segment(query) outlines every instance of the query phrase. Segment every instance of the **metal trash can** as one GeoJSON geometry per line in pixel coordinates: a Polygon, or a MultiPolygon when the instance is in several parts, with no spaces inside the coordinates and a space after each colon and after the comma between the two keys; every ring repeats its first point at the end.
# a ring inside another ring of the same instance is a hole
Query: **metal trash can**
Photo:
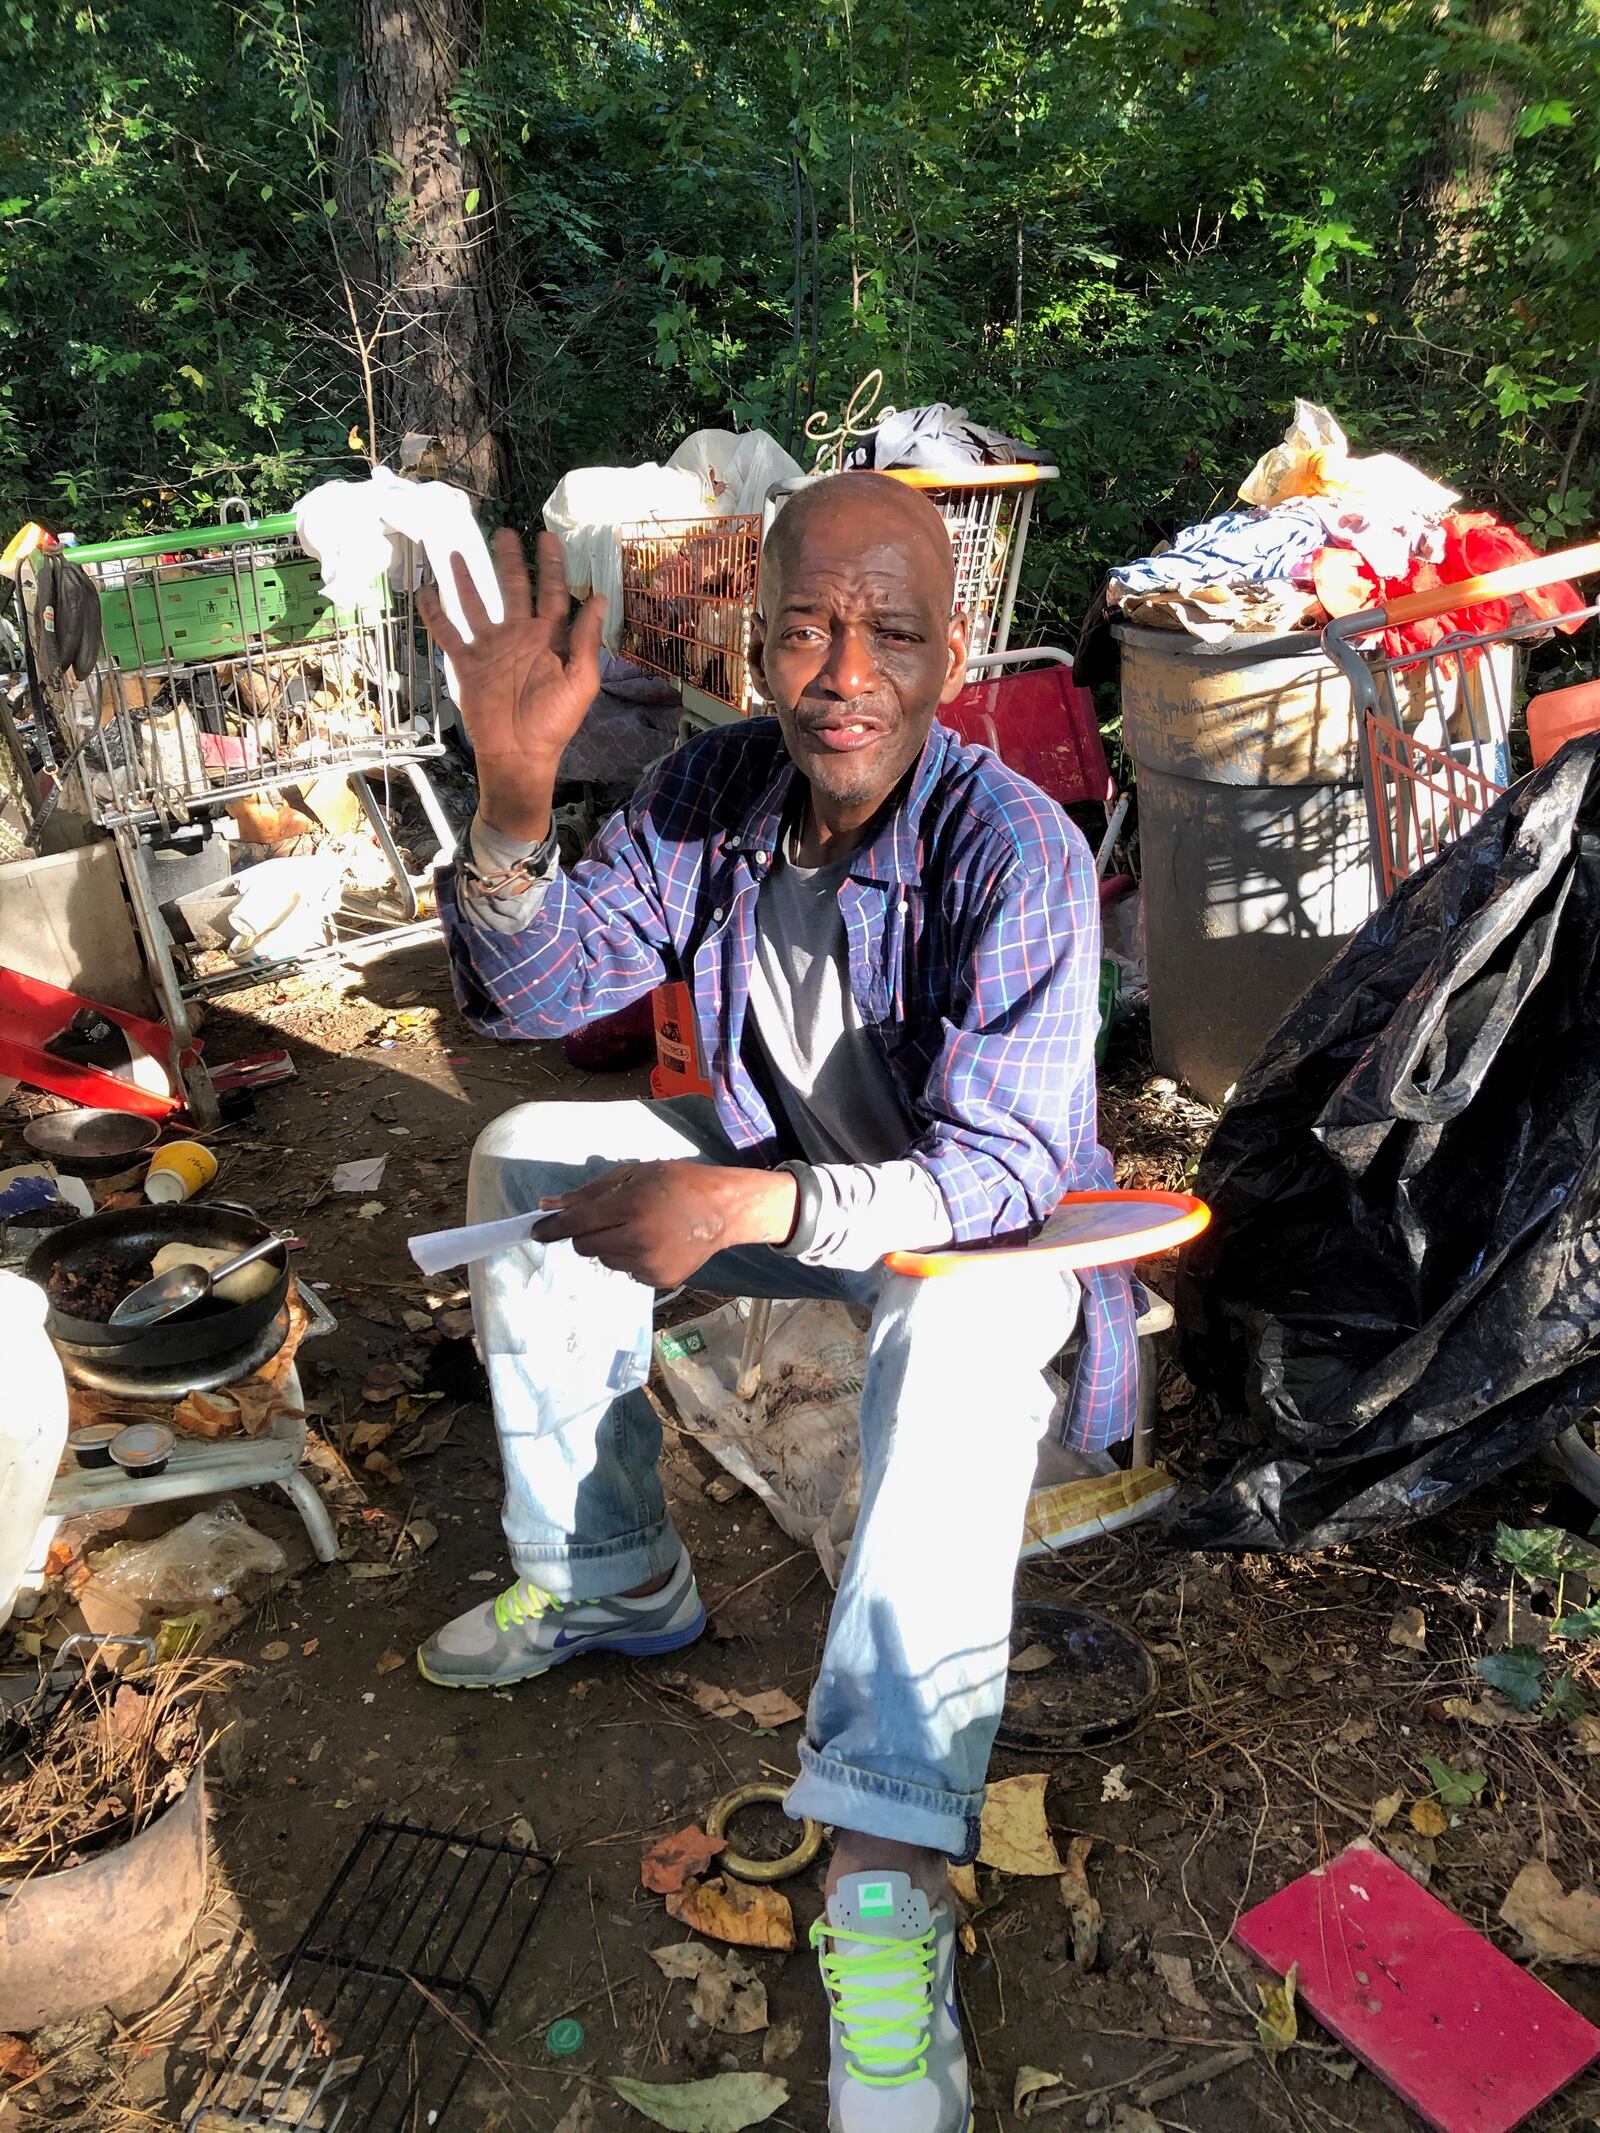
{"type": "Polygon", "coordinates": [[[1153,1050],[1157,1069],[1186,1083],[1205,1100],[1219,1104],[1295,998],[1376,905],[1360,759],[1360,726],[1349,683],[1310,636],[1210,644],[1180,634],[1119,624],[1124,741],[1137,769],[1142,882],[1153,1050]]]}

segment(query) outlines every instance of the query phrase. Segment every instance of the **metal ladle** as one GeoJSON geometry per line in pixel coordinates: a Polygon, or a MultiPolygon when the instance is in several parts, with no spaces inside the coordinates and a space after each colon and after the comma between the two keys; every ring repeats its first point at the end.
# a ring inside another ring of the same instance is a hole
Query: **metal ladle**
{"type": "Polygon", "coordinates": [[[186,1262],[173,1267],[138,1287],[113,1308],[110,1324],[141,1327],[160,1322],[204,1300],[221,1280],[283,1245],[296,1245],[301,1241],[288,1231],[273,1233],[211,1270],[196,1262],[186,1262]]]}

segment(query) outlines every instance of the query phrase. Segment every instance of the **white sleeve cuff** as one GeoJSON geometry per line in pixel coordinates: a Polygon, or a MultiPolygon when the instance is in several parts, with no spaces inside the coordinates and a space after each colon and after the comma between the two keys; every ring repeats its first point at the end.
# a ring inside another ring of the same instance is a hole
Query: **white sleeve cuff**
{"type": "Polygon", "coordinates": [[[934,1249],[951,1242],[954,1233],[943,1197],[932,1175],[917,1161],[907,1158],[878,1164],[784,1164],[797,1180],[799,1209],[794,1233],[780,1251],[802,1263],[851,1271],[869,1271],[891,1250],[934,1249]]]}

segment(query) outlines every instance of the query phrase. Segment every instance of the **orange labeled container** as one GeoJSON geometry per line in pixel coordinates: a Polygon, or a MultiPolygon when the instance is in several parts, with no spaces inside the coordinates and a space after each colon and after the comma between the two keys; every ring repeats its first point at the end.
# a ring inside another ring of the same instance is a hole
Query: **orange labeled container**
{"type": "Polygon", "coordinates": [[[1527,707],[1527,724],[1534,768],[1540,768],[1551,759],[1566,742],[1579,735],[1600,729],[1600,679],[1543,692],[1530,698],[1527,707]]]}

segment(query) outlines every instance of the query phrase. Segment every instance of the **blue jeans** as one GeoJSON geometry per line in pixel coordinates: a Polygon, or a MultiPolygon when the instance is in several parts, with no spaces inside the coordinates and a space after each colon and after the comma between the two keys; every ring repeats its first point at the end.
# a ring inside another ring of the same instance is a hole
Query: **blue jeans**
{"type": "MultiPolygon", "coordinates": [[[[790,1814],[970,1859],[975,1855],[987,1763],[1004,1696],[1014,1574],[1038,1443],[1053,1405],[1042,1371],[1070,1336],[1079,1304],[1076,1278],[1035,1260],[982,1261],[934,1280],[808,1268],[766,1247],[718,1253],[693,1280],[695,1289],[728,1295],[839,1300],[873,1310],[860,1414],[861,1508],[810,1704],[790,1814]]],[[[565,1244],[515,1247],[473,1267],[473,1309],[490,1382],[506,1486],[503,1519],[514,1570],[560,1598],[591,1599],[618,1593],[669,1569],[681,1551],[658,1477],[660,1426],[642,1390],[651,1365],[653,1293],[629,1277],[578,1256],[565,1244]]],[[[469,1219],[476,1223],[527,1210],[628,1160],[737,1161],[707,1100],[526,1104],[500,1117],[478,1139],[469,1176],[469,1219]]]]}

